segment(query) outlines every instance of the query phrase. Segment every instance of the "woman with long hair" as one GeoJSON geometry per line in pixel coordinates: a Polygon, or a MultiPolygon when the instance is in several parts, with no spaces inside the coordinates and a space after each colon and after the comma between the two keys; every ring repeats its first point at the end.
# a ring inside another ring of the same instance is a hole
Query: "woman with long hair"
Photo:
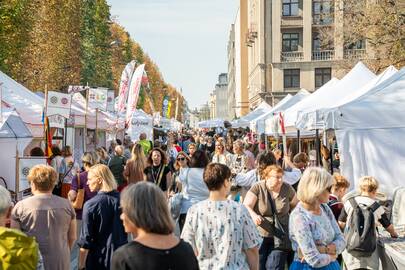
{"type": "Polygon", "coordinates": [[[144,180],[154,183],[162,189],[162,191],[168,192],[172,182],[172,175],[170,170],[167,164],[167,158],[163,150],[159,148],[154,148],[150,153],[147,160],[148,166],[144,171],[144,180]]]}
{"type": "Polygon", "coordinates": [[[128,185],[130,184],[134,184],[140,181],[144,181],[144,176],[143,172],[147,165],[146,160],[146,159],[142,145],[137,143],[132,149],[131,158],[131,159],[127,161],[124,171],[124,177],[126,178],[128,185]]]}

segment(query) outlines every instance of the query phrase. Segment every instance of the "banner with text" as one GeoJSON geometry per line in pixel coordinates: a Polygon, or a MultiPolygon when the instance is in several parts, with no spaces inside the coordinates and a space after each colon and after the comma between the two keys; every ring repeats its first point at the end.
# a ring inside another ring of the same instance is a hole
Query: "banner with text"
{"type": "Polygon", "coordinates": [[[128,95],[129,86],[135,68],[136,62],[137,61],[133,60],[129,63],[128,63],[122,73],[120,82],[118,98],[118,112],[123,112],[125,109],[125,107],[128,95]]]}
{"type": "Polygon", "coordinates": [[[135,71],[133,75],[130,83],[128,100],[126,114],[126,123],[128,124],[131,118],[132,114],[136,111],[137,103],[139,95],[142,79],[143,74],[144,72],[145,64],[141,64],[143,65],[138,66],[135,71]]]}

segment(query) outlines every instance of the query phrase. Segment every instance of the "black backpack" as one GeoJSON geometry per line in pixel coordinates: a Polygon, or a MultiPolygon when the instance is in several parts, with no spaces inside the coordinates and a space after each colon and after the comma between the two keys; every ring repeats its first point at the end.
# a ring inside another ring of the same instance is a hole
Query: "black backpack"
{"type": "Polygon", "coordinates": [[[349,201],[353,209],[352,215],[350,219],[350,223],[345,225],[349,228],[345,233],[346,247],[347,251],[356,257],[370,257],[376,249],[377,242],[375,220],[374,216],[374,212],[380,207],[379,203],[375,202],[371,205],[366,207],[358,205],[355,199],[351,198],[349,201]]]}

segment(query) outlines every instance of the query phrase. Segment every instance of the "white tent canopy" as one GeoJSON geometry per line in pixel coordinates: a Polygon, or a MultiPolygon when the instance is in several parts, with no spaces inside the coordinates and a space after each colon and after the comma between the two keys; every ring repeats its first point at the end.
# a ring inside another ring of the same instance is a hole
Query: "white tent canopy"
{"type": "Polygon", "coordinates": [[[301,89],[298,93],[293,96],[283,104],[275,106],[275,108],[272,113],[267,116],[263,119],[264,121],[264,131],[266,135],[273,135],[278,132],[278,116],[277,113],[282,112],[293,106],[304,99],[308,97],[310,94],[307,90],[303,89],[301,89]],[[275,129],[275,124],[277,124],[277,126],[275,129]]]}
{"type": "Polygon", "coordinates": [[[207,120],[199,122],[198,125],[199,128],[209,128],[224,127],[224,120],[222,119],[213,119],[211,120],[207,120]]]}
{"type": "Polygon", "coordinates": [[[3,111],[2,114],[2,121],[0,121],[0,146],[1,150],[0,161],[0,176],[4,178],[9,190],[15,190],[16,168],[16,154],[18,149],[19,156],[22,156],[25,148],[29,145],[32,140],[32,135],[28,128],[20,117],[17,112],[9,110],[3,111]]]}
{"type": "Polygon", "coordinates": [[[358,98],[340,106],[333,111],[332,115],[334,120],[332,126],[335,130],[340,156],[342,174],[346,176],[350,180],[354,187],[358,185],[358,180],[361,176],[368,175],[374,176],[380,183],[381,190],[391,196],[395,187],[401,186],[405,185],[404,174],[405,176],[405,145],[403,142],[405,131],[405,123],[404,119],[405,111],[405,67],[358,98]]]}
{"type": "Polygon", "coordinates": [[[286,96],[273,107],[270,111],[259,116],[255,119],[253,119],[250,123],[250,129],[254,132],[258,133],[259,134],[264,133],[264,123],[265,119],[271,115],[273,115],[273,113],[290,99],[293,97],[291,96],[293,95],[289,94],[286,96]]]}
{"type": "Polygon", "coordinates": [[[315,129],[321,129],[325,128],[325,124],[321,115],[321,111],[326,109],[335,107],[345,103],[349,99],[353,99],[365,93],[369,90],[394,74],[398,71],[393,67],[388,68],[388,69],[377,77],[373,74],[360,62],[338,83],[332,87],[333,94],[328,96],[324,95],[320,102],[312,107],[299,113],[296,124],[297,128],[310,130],[315,129]]]}
{"type": "Polygon", "coordinates": [[[246,115],[232,122],[232,127],[236,128],[243,127],[248,127],[250,126],[250,122],[260,116],[271,111],[272,107],[268,104],[266,102],[262,102],[257,108],[246,115]]]}

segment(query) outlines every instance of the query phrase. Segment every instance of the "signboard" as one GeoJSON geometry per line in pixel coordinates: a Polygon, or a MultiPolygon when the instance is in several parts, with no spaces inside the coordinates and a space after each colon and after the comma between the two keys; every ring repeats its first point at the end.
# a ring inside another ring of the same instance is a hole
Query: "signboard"
{"type": "Polygon", "coordinates": [[[88,106],[89,108],[98,109],[105,111],[107,108],[107,103],[108,89],[96,88],[91,88],[89,89],[88,100],[88,106]]]}
{"type": "Polygon", "coordinates": [[[29,173],[30,169],[36,165],[42,164],[46,166],[47,162],[46,158],[40,157],[36,158],[30,157],[21,157],[23,158],[18,158],[18,176],[16,188],[16,192],[21,192],[31,187],[28,181],[27,177],[29,173]]]}
{"type": "Polygon", "coordinates": [[[84,91],[90,88],[87,86],[74,85],[70,85],[68,88],[68,94],[72,94],[82,92],[80,91],[84,91]]]}
{"type": "MultiPolygon", "coordinates": [[[[65,125],[65,118],[63,116],[59,115],[51,115],[53,116],[49,116],[49,126],[52,128],[60,128],[64,129],[65,125]]],[[[66,118],[69,119],[71,118],[66,118]]]]}
{"type": "Polygon", "coordinates": [[[48,91],[47,96],[47,116],[58,115],[63,116],[61,117],[69,118],[70,116],[71,102],[71,95],[53,91],[48,91]]]}
{"type": "Polygon", "coordinates": [[[153,140],[153,118],[150,116],[142,112],[135,112],[132,117],[127,132],[133,141],[137,141],[139,140],[139,136],[141,133],[145,133],[147,135],[147,139],[152,140],[153,140]]]}

